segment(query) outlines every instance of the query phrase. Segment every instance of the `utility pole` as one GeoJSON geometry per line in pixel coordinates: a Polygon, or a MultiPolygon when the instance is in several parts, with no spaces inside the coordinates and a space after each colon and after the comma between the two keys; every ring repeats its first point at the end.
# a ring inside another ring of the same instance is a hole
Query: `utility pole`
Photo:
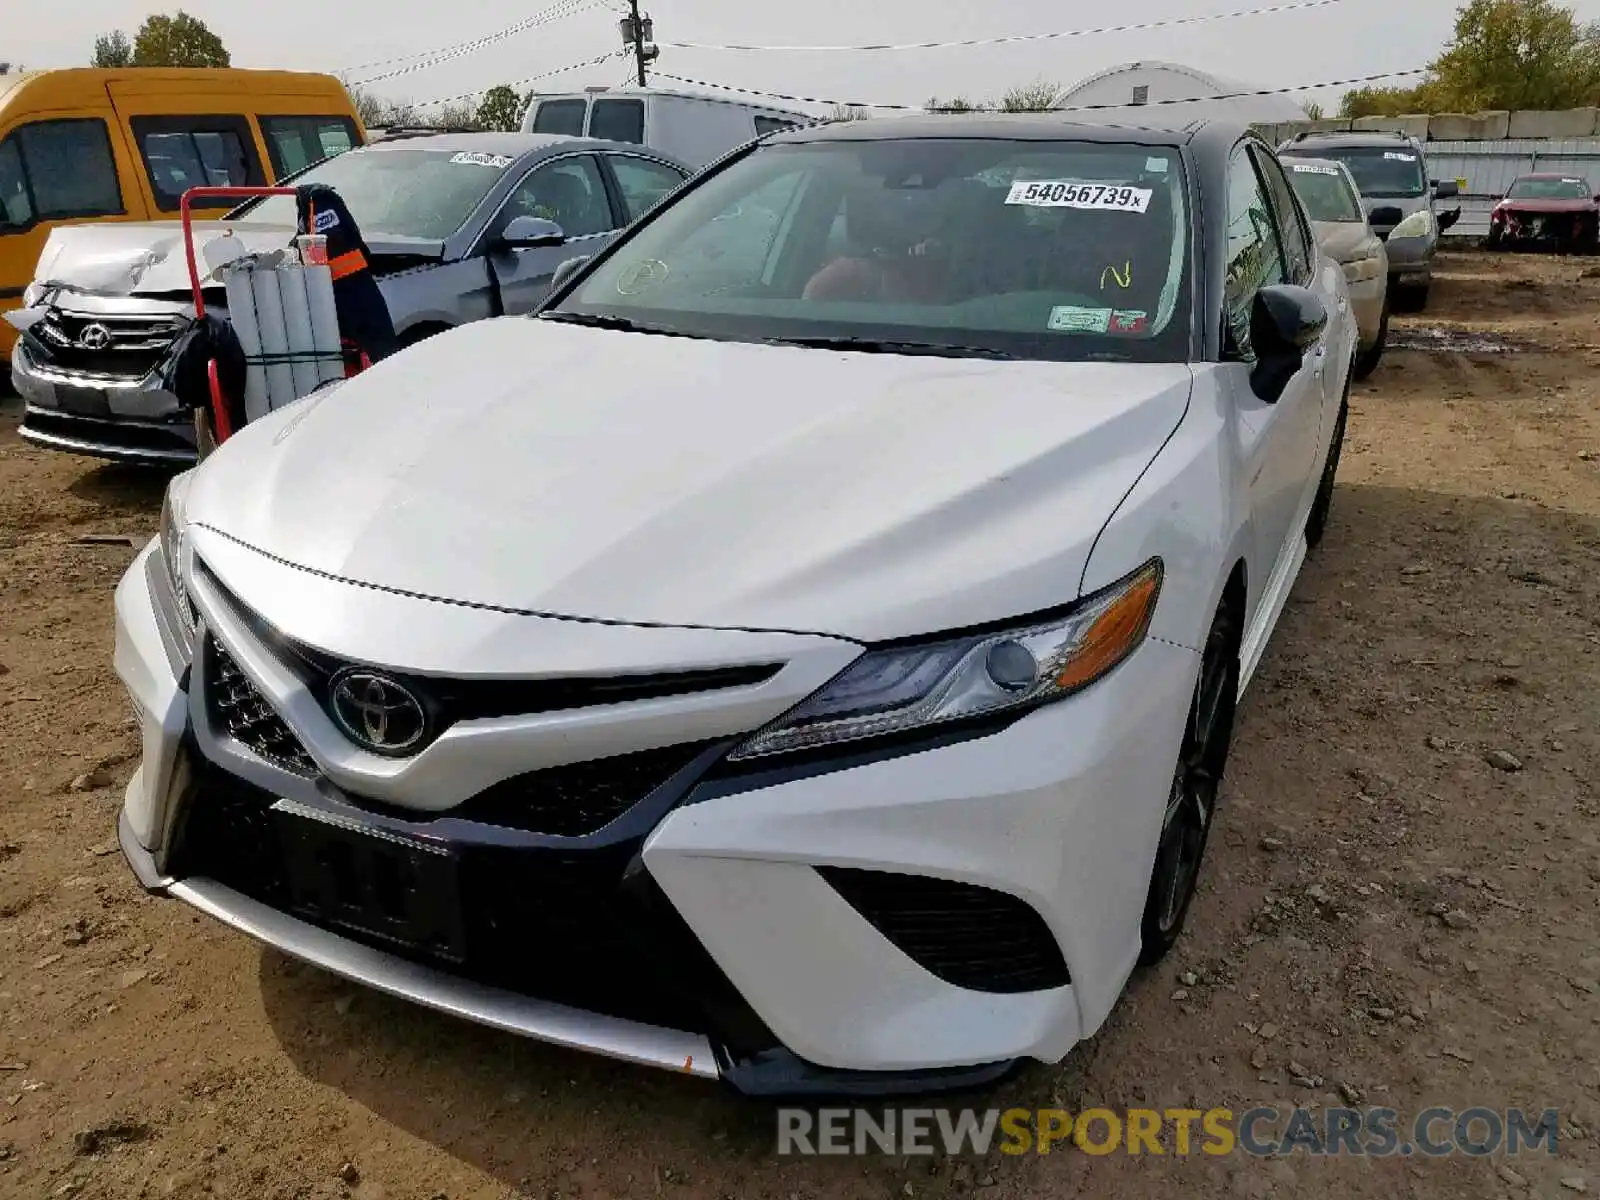
{"type": "Polygon", "coordinates": [[[647,65],[658,57],[660,48],[653,43],[653,20],[646,14],[641,14],[638,0],[629,0],[630,13],[619,22],[619,27],[624,43],[632,48],[635,58],[638,85],[642,87],[647,86],[647,65]]]}

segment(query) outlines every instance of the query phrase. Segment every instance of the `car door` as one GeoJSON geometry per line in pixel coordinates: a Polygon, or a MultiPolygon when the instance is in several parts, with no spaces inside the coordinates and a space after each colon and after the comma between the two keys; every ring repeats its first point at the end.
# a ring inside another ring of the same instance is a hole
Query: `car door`
{"type": "Polygon", "coordinates": [[[1227,267],[1224,302],[1228,342],[1242,369],[1229,373],[1243,442],[1241,447],[1254,533],[1256,577],[1264,582],[1293,562],[1293,546],[1303,531],[1305,490],[1317,449],[1326,347],[1321,340],[1307,353],[1301,367],[1274,403],[1262,400],[1250,387],[1249,373],[1256,361],[1249,330],[1253,300],[1260,288],[1273,284],[1307,282],[1311,269],[1304,250],[1290,241],[1289,252],[1252,144],[1242,141],[1231,155],[1228,168],[1227,267]]]}
{"type": "Polygon", "coordinates": [[[555,268],[568,258],[595,254],[610,241],[619,225],[597,160],[591,152],[562,155],[539,163],[516,185],[487,229],[484,244],[506,315],[531,312],[547,294],[555,268]],[[561,245],[505,249],[498,242],[508,222],[519,216],[536,216],[555,221],[567,236],[561,245]]]}

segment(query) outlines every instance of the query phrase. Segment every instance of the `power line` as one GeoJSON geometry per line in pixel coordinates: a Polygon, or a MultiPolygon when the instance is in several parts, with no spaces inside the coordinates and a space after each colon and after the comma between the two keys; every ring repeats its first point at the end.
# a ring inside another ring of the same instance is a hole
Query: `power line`
{"type": "MultiPolygon", "coordinates": [[[[1429,68],[1417,68],[1286,87],[1258,89],[1209,96],[1147,101],[1145,107],[1280,95],[1338,87],[1347,87],[1426,74],[1429,68]]],[[[853,108],[862,108],[917,112],[926,111],[925,106],[814,97],[735,87],[681,76],[657,70],[658,77],[689,85],[790,102],[853,108]]],[[[1068,112],[1134,108],[1126,102],[1061,106],[1049,111],[1068,112]]]]}
{"type": "Polygon", "coordinates": [[[531,27],[531,23],[559,9],[567,8],[577,0],[559,0],[552,7],[496,32],[449,45],[386,59],[373,61],[344,68],[347,72],[362,71],[460,50],[491,38],[510,36],[531,27]]]}
{"type": "MultiPolygon", "coordinates": [[[[589,59],[544,71],[521,79],[510,81],[505,86],[520,88],[535,81],[582,68],[601,64],[619,57],[628,52],[624,51],[612,51],[589,59]]],[[[474,99],[483,95],[490,88],[486,88],[451,96],[427,100],[414,103],[411,107],[422,108],[474,99]]]]}
{"type": "Polygon", "coordinates": [[[829,45],[762,45],[733,43],[725,44],[667,41],[658,42],[660,46],[671,48],[746,52],[769,51],[802,52],[903,51],[985,46],[1054,40],[1113,33],[1153,30],[1207,22],[1325,7],[1339,4],[1344,0],[1301,0],[1299,2],[1173,19],[1034,34],[1002,36],[963,40],[889,44],[829,45]]]}
{"type": "Polygon", "coordinates": [[[446,62],[471,55],[487,47],[538,27],[603,4],[604,0],[564,0],[563,4],[535,16],[520,24],[476,40],[460,44],[423,61],[355,81],[356,85],[363,86],[432,68],[446,62]]]}

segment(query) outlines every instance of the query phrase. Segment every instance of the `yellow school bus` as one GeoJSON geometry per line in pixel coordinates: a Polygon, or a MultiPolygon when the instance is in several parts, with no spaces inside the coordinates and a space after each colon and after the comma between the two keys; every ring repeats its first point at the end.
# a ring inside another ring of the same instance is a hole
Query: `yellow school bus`
{"type": "MultiPolygon", "coordinates": [[[[64,223],[177,219],[181,193],[195,185],[253,185],[270,183],[325,157],[364,143],[367,136],[346,90],[337,79],[323,74],[235,69],[116,68],[55,70],[0,76],[0,313],[19,306],[51,229],[64,223]]],[[[4,371],[17,335],[8,322],[0,321],[0,371],[4,371]]]]}

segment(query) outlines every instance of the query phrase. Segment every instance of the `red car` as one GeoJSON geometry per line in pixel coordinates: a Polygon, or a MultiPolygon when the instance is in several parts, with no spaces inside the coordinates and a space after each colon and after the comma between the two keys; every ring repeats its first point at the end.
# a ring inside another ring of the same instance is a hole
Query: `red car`
{"type": "Polygon", "coordinates": [[[1552,249],[1570,253],[1594,253],[1600,240],[1600,202],[1585,178],[1569,174],[1538,173],[1518,176],[1492,210],[1486,246],[1491,249],[1552,249]]]}

